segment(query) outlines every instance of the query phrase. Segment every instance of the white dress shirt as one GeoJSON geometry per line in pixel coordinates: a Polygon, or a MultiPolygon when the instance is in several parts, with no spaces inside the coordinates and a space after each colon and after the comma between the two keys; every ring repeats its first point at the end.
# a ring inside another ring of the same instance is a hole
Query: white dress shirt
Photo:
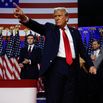
{"type": "MultiPolygon", "coordinates": [[[[30,48],[31,46],[31,52],[32,52],[34,45],[33,43],[32,45],[28,45],[28,52],[30,48]]],[[[29,59],[29,64],[31,64],[31,60],[29,58],[28,61],[29,59]]]]}
{"type": "Polygon", "coordinates": [[[94,55],[96,56],[96,59],[99,55],[100,51],[100,49],[98,49],[94,51],[94,55]]]}
{"type": "MultiPolygon", "coordinates": [[[[62,30],[60,28],[60,39],[59,50],[57,55],[58,57],[62,57],[65,58],[66,57],[65,52],[64,43],[62,34],[62,30]]],[[[67,35],[69,41],[72,54],[72,58],[75,59],[75,51],[73,41],[73,39],[70,32],[69,28],[66,26],[65,27],[65,31],[67,35]]]]}
{"type": "Polygon", "coordinates": [[[28,45],[28,51],[30,48],[31,46],[31,52],[32,52],[34,45],[33,43],[32,45],[28,45]]]}

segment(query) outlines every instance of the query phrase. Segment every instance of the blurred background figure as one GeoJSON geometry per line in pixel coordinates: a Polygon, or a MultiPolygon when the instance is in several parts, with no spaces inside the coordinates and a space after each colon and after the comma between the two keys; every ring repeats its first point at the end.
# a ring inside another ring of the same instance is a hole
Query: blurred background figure
{"type": "Polygon", "coordinates": [[[4,28],[4,27],[1,26],[0,29],[0,35],[1,35],[4,28]]]}
{"type": "Polygon", "coordinates": [[[21,24],[17,24],[16,26],[15,24],[15,33],[16,35],[18,31],[19,32],[21,26],[19,25],[21,24]]]}
{"type": "Polygon", "coordinates": [[[94,64],[97,69],[97,74],[95,76],[91,75],[89,75],[88,83],[89,85],[88,91],[89,89],[89,96],[88,94],[89,100],[90,103],[92,102],[95,103],[103,103],[103,98],[102,100],[103,96],[103,47],[101,47],[100,43],[101,42],[97,40],[93,40],[92,45],[92,49],[91,58],[94,64]]]}
{"type": "Polygon", "coordinates": [[[92,52],[91,57],[92,61],[96,61],[96,60],[98,57],[100,53],[100,42],[96,40],[95,39],[92,43],[92,52]]]}
{"type": "Polygon", "coordinates": [[[27,41],[28,45],[21,49],[19,60],[19,65],[21,68],[21,76],[20,74],[21,79],[38,79],[39,73],[38,63],[39,64],[40,64],[41,54],[41,49],[37,47],[34,43],[34,38],[35,40],[34,35],[30,34],[28,35],[27,36],[27,41]]]}

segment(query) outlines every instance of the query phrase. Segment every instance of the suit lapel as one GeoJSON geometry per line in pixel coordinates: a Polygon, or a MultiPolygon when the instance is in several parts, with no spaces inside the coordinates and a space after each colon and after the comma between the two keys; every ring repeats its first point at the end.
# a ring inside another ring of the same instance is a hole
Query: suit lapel
{"type": "Polygon", "coordinates": [[[76,39],[75,35],[76,36],[73,29],[69,27],[68,27],[70,31],[71,35],[73,39],[74,46],[75,52],[76,54],[76,40],[75,37],[76,39]]]}
{"type": "Polygon", "coordinates": [[[35,44],[34,46],[31,53],[34,53],[36,50],[35,44]]]}
{"type": "Polygon", "coordinates": [[[99,55],[103,53],[103,52],[100,48],[99,55]]]}

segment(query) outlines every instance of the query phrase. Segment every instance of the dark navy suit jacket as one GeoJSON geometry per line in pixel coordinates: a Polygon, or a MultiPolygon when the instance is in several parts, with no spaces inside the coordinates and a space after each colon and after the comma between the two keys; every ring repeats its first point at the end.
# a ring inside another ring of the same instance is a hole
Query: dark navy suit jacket
{"type": "MultiPolygon", "coordinates": [[[[31,29],[36,32],[42,35],[45,35],[46,39],[45,38],[45,43],[43,53],[41,64],[41,68],[40,73],[41,75],[45,73],[50,65],[57,56],[57,55],[59,48],[60,38],[60,34],[59,27],[53,24],[49,23],[47,23],[43,25],[44,24],[39,24],[39,23],[30,19],[27,23],[21,23],[23,24],[31,29]]],[[[75,28],[68,27],[68,29],[69,29],[73,39],[74,47],[76,55],[76,57],[73,63],[74,67],[78,68],[80,67],[79,64],[79,56],[80,56],[85,60],[87,65],[89,66],[87,67],[93,66],[93,64],[89,56],[87,55],[86,50],[83,45],[81,38],[81,37],[78,30],[74,29],[75,28]]]]}

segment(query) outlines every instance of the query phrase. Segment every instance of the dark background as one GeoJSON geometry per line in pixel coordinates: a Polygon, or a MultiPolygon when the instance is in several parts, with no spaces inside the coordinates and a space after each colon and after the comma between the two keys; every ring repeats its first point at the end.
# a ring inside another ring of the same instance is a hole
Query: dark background
{"type": "Polygon", "coordinates": [[[103,26],[103,0],[78,0],[78,23],[79,27],[86,26],[103,26]]]}

